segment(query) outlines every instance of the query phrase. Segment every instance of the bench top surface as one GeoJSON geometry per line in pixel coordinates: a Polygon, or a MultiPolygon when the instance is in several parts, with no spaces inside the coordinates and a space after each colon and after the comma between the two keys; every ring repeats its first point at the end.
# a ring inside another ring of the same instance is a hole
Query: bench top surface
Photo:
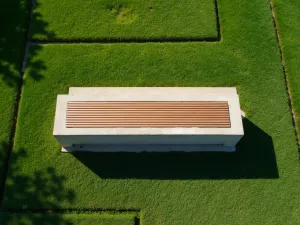
{"type": "Polygon", "coordinates": [[[182,102],[166,101],[164,102],[154,101],[75,101],[68,101],[67,105],[66,122],[66,128],[94,128],[117,127],[191,127],[214,128],[230,128],[230,119],[228,102],[224,101],[202,101],[182,102]]]}
{"type": "Polygon", "coordinates": [[[106,87],[108,88],[69,88],[69,94],[58,95],[57,100],[53,135],[102,135],[106,136],[123,135],[238,135],[243,135],[243,130],[239,100],[237,93],[235,88],[199,88],[181,87],[170,88],[158,87],[154,88],[148,87],[143,88],[139,87],[128,88],[106,87]]]}

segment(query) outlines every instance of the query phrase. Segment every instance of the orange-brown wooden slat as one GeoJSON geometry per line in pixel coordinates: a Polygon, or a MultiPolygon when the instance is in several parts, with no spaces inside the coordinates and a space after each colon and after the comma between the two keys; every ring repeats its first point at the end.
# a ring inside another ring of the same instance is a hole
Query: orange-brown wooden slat
{"type": "MultiPolygon", "coordinates": [[[[178,118],[176,119],[182,118],[186,118],[186,116],[184,115],[126,115],[126,118],[178,118]]],[[[101,116],[97,115],[82,115],[72,116],[68,115],[67,118],[70,119],[90,118],[118,118],[121,116],[117,115],[110,115],[112,116],[105,115],[101,116]]],[[[224,118],[228,118],[227,116],[219,115],[199,115],[190,115],[189,118],[224,118]]]]}
{"type": "Polygon", "coordinates": [[[192,104],[199,105],[206,105],[215,104],[219,105],[223,104],[227,105],[227,101],[69,101],[69,105],[76,104],[84,105],[87,104],[103,104],[101,105],[110,104],[120,104],[118,105],[125,104],[123,105],[132,104],[138,104],[136,105],[146,104],[150,105],[151,104],[162,105],[171,104],[175,105],[179,103],[179,104],[184,105],[188,105],[192,104]]]}
{"type": "MultiPolygon", "coordinates": [[[[124,118],[118,117],[120,118],[89,118],[71,119],[69,117],[67,122],[74,121],[72,122],[84,121],[88,121],[111,122],[134,121],[147,121],[151,122],[167,121],[173,121],[174,123],[178,121],[178,119],[177,118],[173,119],[175,118],[124,118]]],[[[200,121],[198,122],[206,122],[211,123],[219,121],[230,121],[226,118],[212,118],[213,121],[210,121],[211,118],[206,118],[208,119],[204,121],[204,119],[202,118],[180,118],[180,121],[185,121],[185,122],[189,121],[194,122],[200,121]]]]}
{"type": "Polygon", "coordinates": [[[143,102],[103,102],[99,101],[91,102],[83,102],[77,101],[75,102],[68,102],[67,111],[67,118],[66,127],[71,128],[85,128],[108,127],[223,127],[230,128],[230,122],[229,111],[227,102],[143,102]]]}
{"type": "Polygon", "coordinates": [[[191,125],[181,124],[139,124],[138,126],[133,124],[108,124],[110,125],[104,124],[98,125],[92,124],[88,124],[90,125],[70,125],[66,127],[71,128],[105,128],[110,127],[108,128],[115,127],[113,128],[128,127],[132,128],[141,127],[187,127],[185,128],[191,127],[210,128],[228,128],[230,127],[226,124],[227,125],[219,125],[221,124],[215,125],[211,125],[195,124],[191,125]]]}

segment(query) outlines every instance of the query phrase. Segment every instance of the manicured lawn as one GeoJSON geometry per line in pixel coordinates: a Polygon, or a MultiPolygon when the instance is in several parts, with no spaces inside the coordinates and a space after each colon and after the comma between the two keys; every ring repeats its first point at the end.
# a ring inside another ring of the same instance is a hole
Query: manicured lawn
{"type": "Polygon", "coordinates": [[[279,32],[281,44],[283,52],[284,61],[286,66],[286,71],[289,84],[291,92],[293,109],[296,116],[296,121],[298,137],[300,133],[300,62],[300,56],[299,52],[300,46],[300,41],[299,37],[300,29],[299,23],[300,19],[300,1],[294,0],[285,1],[281,0],[274,0],[275,18],[279,27],[279,32]]]}
{"type": "MultiPolygon", "coordinates": [[[[0,20],[3,21],[9,20],[8,24],[4,21],[1,25],[0,34],[0,103],[0,179],[2,182],[5,162],[7,158],[7,154],[9,146],[9,139],[11,134],[14,117],[14,113],[16,102],[17,91],[21,83],[20,69],[24,50],[24,43],[26,23],[27,4],[26,0],[5,0],[0,2],[0,20]]],[[[3,192],[2,187],[0,187],[0,192],[3,192]]]]}
{"type": "Polygon", "coordinates": [[[39,224],[50,225],[71,225],[69,224],[76,225],[116,225],[135,225],[135,216],[132,214],[116,214],[100,213],[80,214],[74,213],[70,214],[54,213],[4,213],[0,215],[0,220],[1,224],[20,225],[20,224],[25,225],[35,225],[39,224]]]}
{"type": "Polygon", "coordinates": [[[268,0],[238,1],[223,0],[219,2],[219,8],[222,32],[222,41],[213,43],[147,44],[72,45],[40,45],[32,47],[21,102],[14,152],[5,191],[4,209],[99,209],[132,210],[140,211],[143,225],[163,224],[167,225],[188,224],[298,224],[300,219],[299,158],[287,98],[282,70],[268,0]],[[239,145],[237,153],[145,153],[141,154],[93,153],[61,154],[59,145],[52,134],[56,99],[56,94],[68,93],[68,88],[74,86],[238,86],[242,109],[248,118],[244,120],[245,136],[239,145]]]}
{"type": "Polygon", "coordinates": [[[36,6],[34,10],[31,31],[33,39],[42,40],[132,40],[141,39],[139,40],[195,39],[217,39],[218,35],[217,28],[217,22],[215,4],[215,0],[189,0],[185,1],[169,0],[164,1],[156,0],[127,0],[123,1],[117,0],[87,0],[83,2],[79,0],[69,0],[65,1],[55,0],[37,0],[36,6]]]}

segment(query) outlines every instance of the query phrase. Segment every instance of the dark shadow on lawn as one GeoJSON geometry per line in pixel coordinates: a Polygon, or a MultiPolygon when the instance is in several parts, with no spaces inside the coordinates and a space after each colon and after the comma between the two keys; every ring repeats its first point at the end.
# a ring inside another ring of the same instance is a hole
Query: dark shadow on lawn
{"type": "MultiPolygon", "coordinates": [[[[12,158],[8,177],[6,182],[5,189],[4,203],[1,210],[0,219],[0,224],[42,224],[46,225],[61,224],[67,225],[71,224],[58,213],[49,213],[48,209],[53,210],[57,209],[62,202],[71,203],[75,200],[75,195],[73,191],[67,189],[64,184],[67,179],[63,176],[58,174],[53,167],[37,170],[32,174],[26,176],[19,165],[20,161],[24,160],[28,160],[27,150],[21,149],[12,153],[12,158]]],[[[6,143],[2,143],[2,145],[7,145],[6,143]]]]}
{"type": "Polygon", "coordinates": [[[18,87],[21,82],[21,77],[19,72],[21,68],[22,63],[25,44],[25,39],[27,19],[28,12],[29,8],[29,4],[25,4],[24,5],[25,1],[19,0],[2,0],[0,4],[0,20],[2,21],[1,25],[0,34],[0,78],[1,82],[11,87],[18,87]]]}
{"type": "Polygon", "coordinates": [[[6,176],[7,170],[7,163],[9,151],[9,144],[7,142],[3,141],[0,144],[0,207],[1,205],[3,192],[4,190],[4,181],[5,183],[4,177],[6,176]]]}
{"type": "Polygon", "coordinates": [[[8,212],[0,214],[0,224],[9,225],[72,225],[73,223],[62,217],[62,214],[56,213],[46,213],[48,214],[22,212],[20,213],[6,213],[8,212]]]}
{"type": "Polygon", "coordinates": [[[250,121],[245,118],[243,122],[244,125],[245,135],[237,146],[237,151],[233,153],[209,152],[187,153],[182,152],[178,153],[173,152],[165,153],[92,153],[80,152],[74,153],[74,156],[96,174],[102,178],[111,178],[124,179],[128,178],[139,179],[156,179],[160,180],[175,179],[243,179],[275,178],[279,177],[272,139],[271,137],[250,121]]]}
{"type": "MultiPolygon", "coordinates": [[[[31,18],[34,18],[38,25],[44,27],[44,29],[40,29],[42,34],[52,36],[54,35],[46,29],[48,25],[41,17],[41,16],[34,13],[31,16],[33,5],[32,0],[2,0],[0,3],[0,20],[3,22],[0,31],[0,89],[8,90],[12,89],[11,93],[15,98],[15,102],[11,102],[14,106],[13,116],[14,120],[11,124],[12,129],[10,134],[9,140],[5,143],[0,144],[0,171],[1,179],[0,196],[2,196],[6,173],[10,156],[10,152],[12,148],[16,124],[16,120],[18,112],[18,106],[21,96],[21,86],[23,83],[23,69],[22,71],[23,61],[27,53],[28,39],[28,31],[31,18]]],[[[30,49],[30,57],[28,63],[30,67],[30,73],[28,73],[29,78],[39,81],[43,78],[42,71],[46,69],[44,61],[32,59],[37,55],[42,46],[35,46],[30,49]]],[[[0,101],[5,101],[5,99],[1,99],[0,101]]]]}
{"type": "MultiPolygon", "coordinates": [[[[14,87],[19,89],[22,82],[22,76],[21,69],[23,65],[23,61],[26,56],[29,34],[28,35],[30,22],[34,21],[39,28],[38,34],[48,37],[55,37],[54,33],[47,30],[48,23],[44,21],[40,14],[31,11],[36,4],[31,0],[3,0],[0,4],[0,20],[3,21],[0,31],[0,82],[10,87],[14,87]]],[[[28,75],[32,78],[37,81],[42,78],[41,70],[46,68],[44,62],[38,61],[40,62],[35,62],[30,66],[36,70],[28,75]]],[[[31,58],[37,54],[39,49],[38,47],[31,50],[30,55],[31,58]]]]}

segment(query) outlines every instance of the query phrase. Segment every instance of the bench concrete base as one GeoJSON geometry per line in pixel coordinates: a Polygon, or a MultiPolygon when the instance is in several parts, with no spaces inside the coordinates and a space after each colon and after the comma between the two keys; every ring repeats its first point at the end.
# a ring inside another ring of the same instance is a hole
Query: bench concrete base
{"type": "Polygon", "coordinates": [[[219,151],[228,152],[235,151],[235,146],[244,134],[240,106],[236,88],[195,88],[187,87],[161,88],[157,87],[131,88],[124,88],[117,87],[113,88],[69,88],[69,95],[58,95],[53,135],[63,147],[62,152],[82,151],[103,152],[144,152],[142,151],[157,152],[182,151],[186,152],[205,151],[219,151]],[[66,126],[67,110],[68,102],[75,102],[87,102],[102,101],[111,102],[116,101],[121,102],[132,101],[137,102],[141,101],[178,102],[192,102],[196,101],[211,102],[228,102],[230,121],[230,127],[226,128],[210,127],[207,128],[178,126],[174,127],[149,127],[145,126],[137,127],[102,127],[94,128],[90,127],[80,128],[70,128],[66,126]],[[78,148],[81,144],[84,148],[78,148]]]}
{"type": "Polygon", "coordinates": [[[235,146],[209,145],[87,145],[81,146],[80,145],[76,146],[67,148],[62,147],[61,151],[64,152],[120,152],[139,152],[137,153],[144,152],[232,152],[236,151],[235,146]]]}

